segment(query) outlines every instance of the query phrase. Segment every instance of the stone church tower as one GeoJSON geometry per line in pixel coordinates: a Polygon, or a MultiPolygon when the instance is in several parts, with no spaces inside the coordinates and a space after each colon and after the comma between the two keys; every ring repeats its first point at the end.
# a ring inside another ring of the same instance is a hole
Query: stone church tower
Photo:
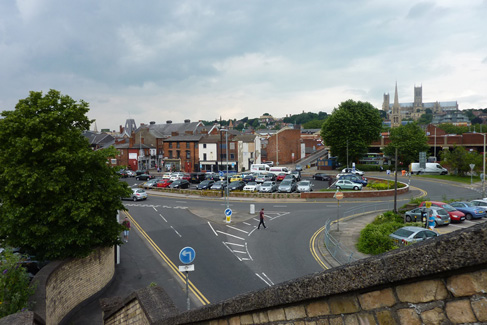
{"type": "Polygon", "coordinates": [[[391,117],[390,118],[391,122],[391,126],[392,128],[400,126],[402,121],[401,116],[400,106],[399,104],[398,97],[397,82],[396,82],[394,99],[394,103],[392,109],[391,117]]]}

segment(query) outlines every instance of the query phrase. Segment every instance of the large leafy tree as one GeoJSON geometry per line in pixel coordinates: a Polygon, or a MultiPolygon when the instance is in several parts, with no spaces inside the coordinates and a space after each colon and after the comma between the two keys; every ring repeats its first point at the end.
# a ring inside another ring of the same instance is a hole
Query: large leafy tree
{"type": "Polygon", "coordinates": [[[120,243],[119,235],[122,228],[116,220],[117,210],[125,209],[119,198],[128,194],[129,190],[126,183],[119,181],[114,169],[107,164],[109,157],[116,156],[115,148],[93,151],[81,131],[89,129],[91,121],[85,116],[89,109],[88,104],[82,100],[78,103],[68,96],[62,95],[57,90],[50,90],[45,96],[40,92],[30,92],[29,97],[20,100],[13,111],[2,111],[0,122],[0,197],[3,203],[0,207],[0,237],[8,245],[21,248],[42,259],[58,259],[87,256],[95,247],[109,246],[120,243]]]}
{"type": "Polygon", "coordinates": [[[405,166],[409,165],[412,162],[419,160],[419,152],[426,151],[430,148],[427,143],[428,139],[425,133],[417,123],[409,123],[392,129],[391,128],[389,139],[390,137],[390,142],[384,149],[384,153],[388,156],[395,157],[396,147],[398,154],[398,159],[405,166]]]}
{"type": "Polygon", "coordinates": [[[450,167],[450,169],[453,173],[461,176],[465,176],[469,172],[471,171],[470,164],[475,164],[474,171],[481,172],[483,165],[482,161],[483,157],[482,155],[475,151],[471,152],[467,151],[464,147],[459,146],[455,146],[452,151],[447,150],[443,150],[441,153],[442,160],[445,160],[450,167]]]}
{"type": "Polygon", "coordinates": [[[321,131],[321,135],[326,145],[330,146],[332,154],[338,156],[338,160],[342,163],[346,163],[348,154],[348,162],[358,161],[367,151],[368,146],[374,141],[379,139],[382,126],[382,121],[379,111],[367,102],[349,100],[341,103],[323,123],[321,131]]]}

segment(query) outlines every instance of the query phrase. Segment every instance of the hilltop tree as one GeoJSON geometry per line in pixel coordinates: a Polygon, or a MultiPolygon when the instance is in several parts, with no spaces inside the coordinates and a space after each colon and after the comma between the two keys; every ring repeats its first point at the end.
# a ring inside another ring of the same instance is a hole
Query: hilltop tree
{"type": "Polygon", "coordinates": [[[0,122],[0,195],[3,203],[0,207],[0,237],[8,246],[21,247],[26,253],[35,254],[38,258],[51,260],[87,256],[94,248],[112,246],[121,243],[119,235],[123,228],[116,220],[117,211],[125,209],[120,198],[128,195],[129,191],[126,182],[120,182],[115,170],[107,163],[109,158],[116,155],[115,148],[93,151],[82,132],[89,129],[91,121],[85,116],[89,109],[88,104],[82,100],[78,103],[68,96],[61,95],[57,90],[50,90],[45,96],[40,92],[30,92],[29,97],[20,100],[13,111],[2,111],[0,122]]]}
{"type": "Polygon", "coordinates": [[[428,139],[425,133],[417,123],[408,123],[408,124],[397,127],[391,129],[389,138],[390,142],[384,149],[385,154],[390,157],[395,157],[396,147],[398,152],[398,160],[402,162],[404,167],[419,159],[419,152],[426,151],[430,148],[427,143],[428,139]]]}
{"type": "Polygon", "coordinates": [[[382,121],[379,111],[367,102],[348,100],[349,101],[342,102],[324,122],[321,131],[321,135],[326,145],[330,146],[332,154],[338,156],[338,160],[342,163],[358,161],[367,151],[368,146],[374,141],[379,139],[382,126],[382,121]]]}

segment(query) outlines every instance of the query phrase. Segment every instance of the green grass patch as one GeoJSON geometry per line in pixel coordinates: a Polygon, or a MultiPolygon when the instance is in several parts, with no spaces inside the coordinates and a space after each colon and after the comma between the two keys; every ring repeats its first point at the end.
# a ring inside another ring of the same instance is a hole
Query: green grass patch
{"type": "MultiPolygon", "coordinates": [[[[448,175],[414,175],[414,177],[428,178],[433,179],[445,180],[450,181],[462,183],[469,184],[471,183],[471,179],[470,176],[466,176],[448,175]]],[[[472,178],[474,184],[482,181],[479,176],[477,176],[472,178]]]]}

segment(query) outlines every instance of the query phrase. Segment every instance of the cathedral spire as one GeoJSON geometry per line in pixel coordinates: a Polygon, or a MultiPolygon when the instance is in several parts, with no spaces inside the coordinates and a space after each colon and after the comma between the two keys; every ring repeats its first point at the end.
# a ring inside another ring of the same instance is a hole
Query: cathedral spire
{"type": "Polygon", "coordinates": [[[395,88],[394,103],[394,105],[399,105],[398,97],[397,82],[396,80],[395,88]]]}

